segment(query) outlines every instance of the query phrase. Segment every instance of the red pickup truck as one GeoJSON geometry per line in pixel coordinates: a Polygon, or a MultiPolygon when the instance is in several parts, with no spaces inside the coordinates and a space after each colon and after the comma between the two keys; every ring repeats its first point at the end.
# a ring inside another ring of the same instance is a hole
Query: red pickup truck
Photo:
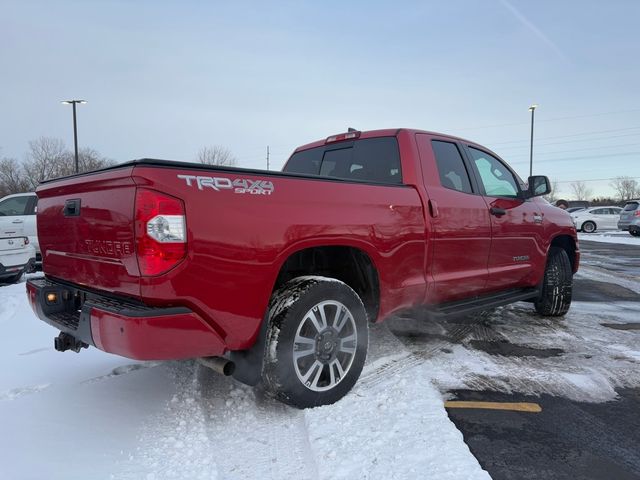
{"type": "Polygon", "coordinates": [[[57,350],[78,350],[89,345],[133,359],[154,360],[196,358],[250,385],[261,381],[268,392],[293,406],[306,407],[336,402],[354,386],[365,361],[368,343],[368,324],[407,310],[443,316],[464,314],[517,301],[531,301],[540,315],[563,316],[570,306],[573,274],[578,270],[579,252],[576,231],[568,214],[539,198],[550,191],[547,177],[531,176],[526,186],[500,157],[476,143],[447,135],[408,129],[391,129],[365,132],[351,131],[297,148],[281,172],[207,166],[183,162],[142,159],[86,174],[45,182],[38,189],[38,229],[45,276],[27,281],[28,298],[38,317],[61,331],[55,342],[57,350]]]}

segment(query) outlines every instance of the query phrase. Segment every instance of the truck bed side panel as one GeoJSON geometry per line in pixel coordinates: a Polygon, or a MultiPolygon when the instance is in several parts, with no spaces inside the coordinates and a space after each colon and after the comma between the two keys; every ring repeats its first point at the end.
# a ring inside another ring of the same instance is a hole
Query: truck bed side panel
{"type": "Polygon", "coordinates": [[[394,310],[421,302],[425,293],[424,264],[424,221],[421,202],[417,192],[412,187],[375,185],[326,180],[293,178],[286,175],[250,175],[240,172],[205,170],[200,171],[142,165],[135,168],[133,175],[136,184],[161,191],[185,200],[188,243],[188,258],[167,274],[159,277],[142,277],[141,298],[149,304],[165,307],[169,299],[190,308],[211,323],[232,350],[251,346],[261,322],[280,268],[289,255],[304,248],[333,245],[354,246],[366,252],[377,268],[380,278],[380,312],[382,316],[394,310]],[[251,193],[226,186],[235,181],[236,186],[259,181],[273,183],[273,193],[251,193]]]}

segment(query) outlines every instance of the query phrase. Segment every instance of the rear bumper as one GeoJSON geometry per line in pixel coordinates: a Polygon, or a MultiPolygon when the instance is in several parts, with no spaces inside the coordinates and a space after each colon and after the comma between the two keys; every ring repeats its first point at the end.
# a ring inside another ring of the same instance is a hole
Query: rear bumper
{"type": "Polygon", "coordinates": [[[36,260],[35,257],[28,258],[28,255],[23,257],[17,258],[5,263],[0,263],[0,278],[10,277],[18,274],[18,273],[31,270],[35,264],[36,260]],[[14,263],[17,259],[19,263],[14,263]]]}
{"type": "Polygon", "coordinates": [[[627,221],[619,221],[617,225],[620,230],[628,231],[631,222],[627,221]]]}
{"type": "Polygon", "coordinates": [[[170,360],[222,355],[226,350],[222,338],[194,312],[184,307],[156,308],[94,293],[84,289],[43,278],[27,280],[27,295],[35,313],[43,321],[81,341],[107,352],[138,360],[170,360]]]}

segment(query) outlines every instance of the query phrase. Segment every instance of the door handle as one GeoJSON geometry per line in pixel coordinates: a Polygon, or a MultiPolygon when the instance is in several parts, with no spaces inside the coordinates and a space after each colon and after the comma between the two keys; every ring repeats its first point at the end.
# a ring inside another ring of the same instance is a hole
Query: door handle
{"type": "Polygon", "coordinates": [[[490,214],[500,217],[499,216],[505,215],[507,213],[505,209],[501,208],[491,207],[490,210],[490,214]]]}
{"type": "Polygon", "coordinates": [[[17,219],[11,222],[14,224],[18,224],[23,223],[23,220],[19,219],[17,219]]]}
{"type": "Polygon", "coordinates": [[[429,212],[432,218],[438,217],[438,210],[437,203],[433,200],[429,199],[428,204],[429,212]]]}

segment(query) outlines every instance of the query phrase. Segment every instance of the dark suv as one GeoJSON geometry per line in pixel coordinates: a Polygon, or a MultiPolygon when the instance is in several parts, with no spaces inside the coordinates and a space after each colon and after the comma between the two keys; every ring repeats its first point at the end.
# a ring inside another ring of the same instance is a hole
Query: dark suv
{"type": "Polygon", "coordinates": [[[630,234],[634,236],[640,236],[640,200],[630,200],[625,205],[618,222],[618,228],[622,230],[629,231],[630,234]]]}

